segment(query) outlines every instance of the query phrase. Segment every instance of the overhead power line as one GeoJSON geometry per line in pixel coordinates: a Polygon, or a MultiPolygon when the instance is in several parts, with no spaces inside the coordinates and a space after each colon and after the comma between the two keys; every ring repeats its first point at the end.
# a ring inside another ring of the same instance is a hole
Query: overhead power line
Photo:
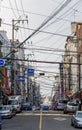
{"type": "MultiPolygon", "coordinates": [[[[66,37],[70,36],[69,35],[61,34],[52,32],[39,30],[37,31],[43,33],[47,34],[56,35],[66,37]]],[[[16,27],[24,29],[29,29],[27,30],[35,31],[35,29],[24,27],[18,26],[14,26],[16,27]]],[[[9,26],[13,26],[11,24],[7,23],[1,23],[9,26]]]]}
{"type": "MultiPolygon", "coordinates": [[[[50,16],[46,19],[44,21],[32,34],[27,37],[24,41],[20,43],[17,47],[18,49],[22,44],[23,46],[23,42],[24,43],[29,39],[35,34],[43,27],[54,17],[62,10],[73,0],[68,0],[65,2],[64,3],[54,14],[54,11],[52,12],[50,16]]],[[[8,54],[6,54],[8,55],[3,58],[10,56],[9,55],[13,53],[13,51],[12,51],[8,54]]],[[[15,54],[15,51],[14,52],[15,54]]]]}
{"type": "Polygon", "coordinates": [[[32,34],[26,38],[23,42],[18,45],[18,47],[19,47],[29,39],[35,34],[43,27],[54,17],[63,9],[73,0],[67,0],[55,13],[51,12],[53,13],[46,19],[44,21],[32,34]]]}
{"type": "MultiPolygon", "coordinates": [[[[8,58],[2,58],[8,60],[23,61],[34,62],[38,63],[42,63],[55,64],[61,64],[61,62],[48,61],[33,60],[24,59],[20,59],[16,58],[18,59],[14,58],[10,58],[6,57],[8,58]]],[[[73,63],[67,62],[62,62],[62,64],[69,64],[78,65],[82,65],[82,63],[78,63],[77,61],[77,63],[71,62],[73,63]]]]}

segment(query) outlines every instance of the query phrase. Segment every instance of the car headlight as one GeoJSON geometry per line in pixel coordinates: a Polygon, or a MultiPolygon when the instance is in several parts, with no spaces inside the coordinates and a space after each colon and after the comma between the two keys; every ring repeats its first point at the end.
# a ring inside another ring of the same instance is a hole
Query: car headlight
{"type": "Polygon", "coordinates": [[[11,112],[7,112],[7,114],[11,114],[11,112]]]}
{"type": "Polygon", "coordinates": [[[77,119],[75,119],[75,122],[79,122],[79,120],[77,119]]]}

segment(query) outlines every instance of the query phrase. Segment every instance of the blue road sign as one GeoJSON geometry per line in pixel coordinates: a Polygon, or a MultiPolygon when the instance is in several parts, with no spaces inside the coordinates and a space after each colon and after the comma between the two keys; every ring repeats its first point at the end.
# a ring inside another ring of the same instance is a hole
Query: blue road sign
{"type": "Polygon", "coordinates": [[[2,59],[0,59],[0,66],[3,66],[5,63],[6,62],[2,59]]]}
{"type": "Polygon", "coordinates": [[[21,82],[25,82],[25,76],[23,75],[19,76],[18,77],[18,81],[21,82]]]}
{"type": "Polygon", "coordinates": [[[29,76],[34,76],[34,69],[28,69],[27,72],[29,76]]]}
{"type": "Polygon", "coordinates": [[[18,78],[23,79],[26,77],[23,75],[22,76],[18,76],[18,78]]]}
{"type": "Polygon", "coordinates": [[[24,79],[20,79],[17,81],[21,82],[25,82],[25,80],[24,79]]]}

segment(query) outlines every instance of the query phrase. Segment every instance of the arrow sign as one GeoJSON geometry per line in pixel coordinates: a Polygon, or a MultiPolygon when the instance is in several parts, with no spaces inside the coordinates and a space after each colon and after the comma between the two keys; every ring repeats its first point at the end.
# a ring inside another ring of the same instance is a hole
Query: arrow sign
{"type": "Polygon", "coordinates": [[[6,62],[2,59],[0,59],[0,66],[3,66],[5,63],[6,62]]]}

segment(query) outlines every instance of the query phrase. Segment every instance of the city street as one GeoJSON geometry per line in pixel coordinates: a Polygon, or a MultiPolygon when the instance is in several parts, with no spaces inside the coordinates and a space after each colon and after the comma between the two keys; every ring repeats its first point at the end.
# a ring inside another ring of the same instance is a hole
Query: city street
{"type": "Polygon", "coordinates": [[[78,127],[82,127],[82,0],[0,0],[0,130],[74,130],[78,127]]]}
{"type": "Polygon", "coordinates": [[[71,115],[65,115],[61,113],[63,112],[44,112],[42,116],[42,119],[40,113],[38,112],[33,112],[35,113],[29,112],[23,112],[25,113],[21,113],[17,115],[13,118],[11,119],[7,119],[3,120],[3,129],[1,130],[60,130],[58,129],[65,130],[74,130],[75,128],[70,125],[70,123],[71,115]]]}

